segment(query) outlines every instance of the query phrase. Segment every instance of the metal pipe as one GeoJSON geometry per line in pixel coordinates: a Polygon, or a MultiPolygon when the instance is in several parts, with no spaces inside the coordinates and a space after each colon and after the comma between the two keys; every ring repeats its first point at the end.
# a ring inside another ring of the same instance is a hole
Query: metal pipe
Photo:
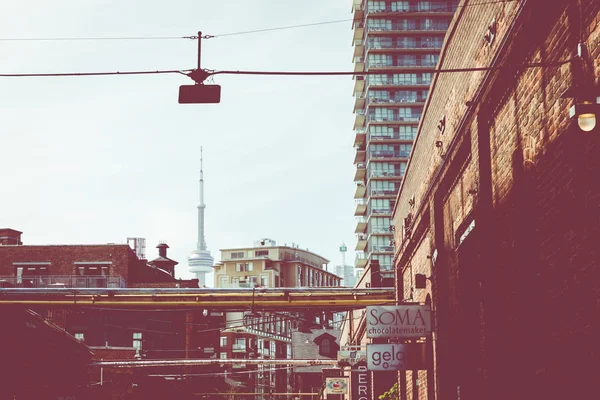
{"type": "Polygon", "coordinates": [[[264,365],[283,365],[306,366],[337,365],[337,359],[166,359],[162,360],[134,360],[112,361],[100,361],[89,364],[93,367],[133,368],[150,367],[192,366],[227,364],[241,364],[264,365]]]}

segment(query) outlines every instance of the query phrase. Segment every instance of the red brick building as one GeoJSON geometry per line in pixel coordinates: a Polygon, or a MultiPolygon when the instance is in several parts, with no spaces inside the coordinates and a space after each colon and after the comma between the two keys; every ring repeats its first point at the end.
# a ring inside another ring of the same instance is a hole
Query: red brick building
{"type": "MultiPolygon", "coordinates": [[[[0,229],[0,288],[20,287],[29,288],[166,288],[198,288],[198,279],[178,280],[174,275],[174,268],[177,262],[169,258],[167,253],[168,245],[164,243],[158,245],[158,257],[150,261],[143,258],[126,244],[80,245],[24,245],[21,239],[21,232],[11,229],[0,229]]],[[[39,312],[89,347],[93,351],[92,360],[130,360],[134,358],[161,359],[205,358],[216,357],[219,344],[219,329],[224,319],[221,315],[203,314],[204,310],[124,310],[73,308],[65,310],[39,308],[39,312]]],[[[212,383],[218,387],[224,380],[207,376],[221,368],[207,367],[198,367],[191,371],[182,367],[156,368],[150,372],[130,369],[108,370],[92,369],[89,373],[89,396],[107,397],[111,395],[144,397],[162,390],[180,393],[191,390],[210,390],[212,383]],[[175,382],[171,379],[173,375],[187,376],[185,380],[175,382]]],[[[15,338],[5,337],[5,341],[9,342],[15,338]]]]}
{"type": "Polygon", "coordinates": [[[398,298],[432,303],[436,319],[430,370],[400,373],[402,399],[547,399],[596,397],[597,336],[591,333],[598,328],[600,212],[599,158],[600,128],[584,133],[568,115],[577,93],[561,98],[567,88],[597,86],[600,74],[600,4],[597,0],[481,2],[461,0],[437,65],[443,70],[482,67],[486,70],[440,73],[434,79],[394,213],[396,260],[398,298]],[[583,43],[583,57],[576,59],[579,41],[583,43]],[[426,289],[416,282],[423,274],[426,278],[426,289]]]}

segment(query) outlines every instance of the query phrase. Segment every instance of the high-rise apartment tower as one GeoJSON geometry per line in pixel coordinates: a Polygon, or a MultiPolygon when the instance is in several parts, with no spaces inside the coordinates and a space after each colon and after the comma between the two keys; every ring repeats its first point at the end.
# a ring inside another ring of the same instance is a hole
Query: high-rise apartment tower
{"type": "Polygon", "coordinates": [[[354,93],[355,99],[354,145],[356,149],[355,163],[356,167],[355,181],[357,185],[355,194],[357,223],[356,268],[364,268],[370,260],[379,260],[382,278],[393,277],[392,261],[394,252],[391,217],[397,193],[401,183],[412,148],[412,144],[446,32],[457,6],[458,1],[432,1],[428,0],[380,1],[354,0],[353,9],[353,36],[355,72],[367,71],[375,74],[355,77],[354,93]]]}

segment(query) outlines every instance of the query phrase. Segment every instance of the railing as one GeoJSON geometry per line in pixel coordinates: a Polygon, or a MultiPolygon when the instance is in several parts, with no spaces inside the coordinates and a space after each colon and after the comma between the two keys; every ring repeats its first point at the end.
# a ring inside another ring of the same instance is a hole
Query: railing
{"type": "Polygon", "coordinates": [[[371,228],[371,233],[381,233],[388,234],[390,233],[389,228],[390,227],[386,227],[374,226],[372,227],[371,228]]]}
{"type": "Polygon", "coordinates": [[[394,247],[392,246],[384,246],[378,245],[376,246],[372,246],[372,251],[375,252],[390,252],[394,251],[394,247]]]}
{"type": "Polygon", "coordinates": [[[400,67],[406,68],[419,67],[434,67],[437,65],[437,61],[418,60],[394,60],[391,62],[375,62],[367,60],[366,65],[367,68],[377,68],[400,67]]]}
{"type": "Polygon", "coordinates": [[[449,24],[438,24],[428,25],[406,24],[392,23],[391,25],[385,26],[381,26],[371,25],[366,28],[367,32],[381,32],[404,31],[443,31],[448,30],[449,24]]]}
{"type": "Polygon", "coordinates": [[[397,13],[422,12],[437,13],[444,13],[453,12],[457,10],[457,6],[453,5],[450,6],[446,5],[437,5],[425,6],[408,6],[402,7],[387,5],[384,7],[366,7],[364,11],[368,13],[388,13],[392,12],[397,13]]]}
{"type": "Polygon", "coordinates": [[[421,116],[410,116],[412,117],[394,115],[388,116],[379,116],[370,114],[366,116],[368,122],[419,122],[421,116]]]}
{"type": "Polygon", "coordinates": [[[357,224],[362,223],[367,223],[367,219],[363,217],[356,217],[355,219],[357,224]]]}
{"type": "Polygon", "coordinates": [[[244,344],[233,343],[232,346],[232,350],[237,351],[246,351],[246,345],[244,344]]]}
{"type": "Polygon", "coordinates": [[[371,191],[371,195],[376,196],[381,196],[394,195],[398,192],[397,191],[396,189],[372,189],[371,191]]]}
{"type": "Polygon", "coordinates": [[[15,276],[0,276],[0,287],[14,287],[37,288],[126,288],[125,280],[119,275],[102,276],[56,275],[38,275],[36,276],[23,276],[19,278],[15,276]]]}
{"type": "Polygon", "coordinates": [[[406,80],[402,80],[390,78],[391,79],[367,79],[367,85],[371,86],[394,85],[404,86],[417,85],[431,85],[431,79],[425,79],[421,78],[406,80]]]}
{"type": "Polygon", "coordinates": [[[374,214],[391,214],[392,212],[393,211],[389,208],[374,208],[370,211],[374,214]]]}
{"type": "Polygon", "coordinates": [[[373,97],[368,97],[367,100],[368,104],[401,104],[420,103],[425,102],[426,98],[425,96],[421,96],[415,95],[416,96],[406,97],[387,98],[373,97]]]}
{"type": "Polygon", "coordinates": [[[368,135],[368,140],[374,141],[385,140],[401,140],[410,141],[414,140],[415,136],[414,134],[399,133],[377,134],[372,134],[372,133],[368,135]]]}
{"type": "Polygon", "coordinates": [[[372,177],[399,177],[401,176],[400,172],[392,171],[391,171],[371,170],[369,176],[372,177]]]}

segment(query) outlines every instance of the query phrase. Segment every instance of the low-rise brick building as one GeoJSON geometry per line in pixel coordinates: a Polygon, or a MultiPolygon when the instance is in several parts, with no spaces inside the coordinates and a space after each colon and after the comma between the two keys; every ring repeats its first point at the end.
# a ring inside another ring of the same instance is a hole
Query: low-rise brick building
{"type": "Polygon", "coordinates": [[[450,28],[437,68],[456,71],[435,76],[394,213],[398,298],[432,304],[436,317],[431,370],[400,373],[401,396],[410,399],[521,399],[590,398],[597,392],[594,370],[598,355],[594,327],[598,328],[600,205],[599,173],[600,127],[584,133],[568,115],[574,99],[560,96],[586,78],[591,85],[597,85],[600,74],[600,2],[593,0],[567,1],[529,0],[481,3],[462,0],[450,28]],[[425,289],[415,283],[424,275],[427,279],[425,289]],[[584,49],[582,59],[577,58],[579,41],[584,49]]]}

